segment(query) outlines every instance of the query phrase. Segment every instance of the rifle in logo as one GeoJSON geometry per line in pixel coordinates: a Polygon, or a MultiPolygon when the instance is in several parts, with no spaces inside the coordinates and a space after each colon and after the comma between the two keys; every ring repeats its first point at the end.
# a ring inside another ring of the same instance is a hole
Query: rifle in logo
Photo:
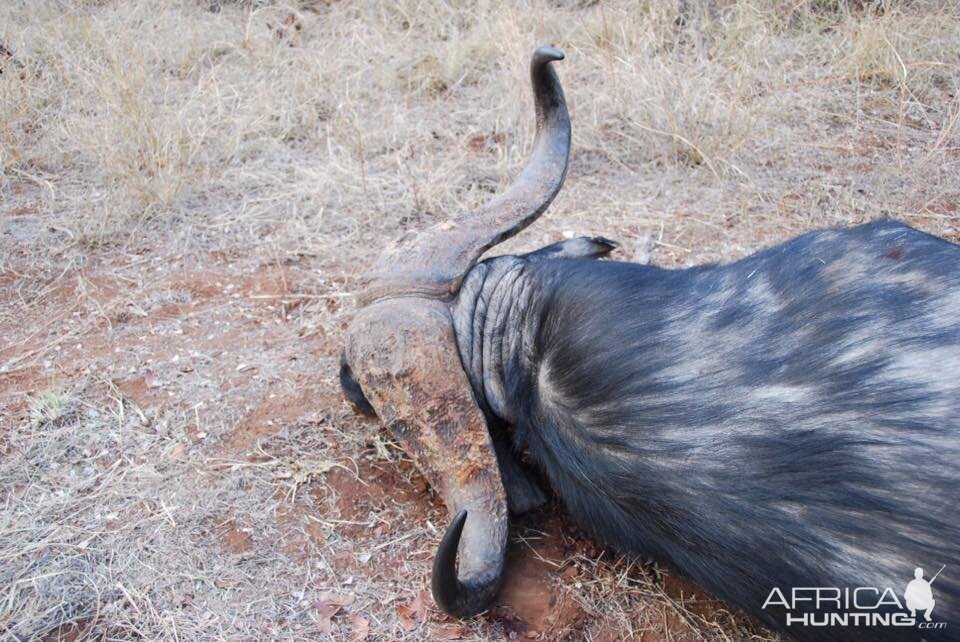
{"type": "Polygon", "coordinates": [[[906,587],[904,593],[907,609],[909,609],[912,617],[916,617],[916,610],[924,611],[924,617],[927,622],[931,621],[931,614],[936,602],[933,597],[931,588],[930,587],[945,567],[944,564],[929,582],[923,579],[923,569],[918,567],[914,573],[915,579],[910,582],[906,587]]]}

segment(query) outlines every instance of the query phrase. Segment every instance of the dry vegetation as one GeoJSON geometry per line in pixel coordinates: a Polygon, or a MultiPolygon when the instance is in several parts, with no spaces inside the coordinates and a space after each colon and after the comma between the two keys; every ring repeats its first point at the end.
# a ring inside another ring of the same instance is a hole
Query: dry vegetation
{"type": "Polygon", "coordinates": [[[0,16],[0,639],[491,639],[736,639],[769,636],[667,571],[604,552],[580,535],[555,505],[517,522],[507,592],[493,613],[464,624],[444,619],[422,592],[446,514],[385,432],[353,417],[335,388],[336,360],[344,316],[353,308],[354,279],[385,240],[480,202],[505,184],[524,158],[533,129],[525,63],[536,43],[555,43],[569,54],[560,67],[575,125],[569,184],[545,219],[507,248],[527,248],[574,233],[602,233],[625,243],[619,258],[677,265],[734,258],[808,228],[896,216],[930,232],[960,241],[960,11],[952,0],[646,0],[640,3],[563,0],[527,4],[346,1],[286,2],[4,0],[0,16]]]}

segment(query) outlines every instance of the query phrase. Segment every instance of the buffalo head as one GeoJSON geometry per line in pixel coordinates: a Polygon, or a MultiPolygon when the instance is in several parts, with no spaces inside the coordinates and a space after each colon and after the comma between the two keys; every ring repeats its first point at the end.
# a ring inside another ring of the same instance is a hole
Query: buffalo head
{"type": "Polygon", "coordinates": [[[491,437],[460,360],[450,308],[464,278],[484,252],[528,226],[546,209],[564,182],[572,133],[563,93],[551,63],[564,57],[558,49],[537,48],[530,63],[536,113],[536,137],[531,158],[510,188],[476,210],[457,215],[418,234],[405,236],[386,249],[368,276],[358,309],[348,328],[340,376],[345,393],[363,412],[374,412],[391,429],[447,505],[452,520],[442,540],[433,566],[432,589],[437,604],[450,615],[466,617],[486,609],[500,586],[508,533],[507,500],[491,437]]]}

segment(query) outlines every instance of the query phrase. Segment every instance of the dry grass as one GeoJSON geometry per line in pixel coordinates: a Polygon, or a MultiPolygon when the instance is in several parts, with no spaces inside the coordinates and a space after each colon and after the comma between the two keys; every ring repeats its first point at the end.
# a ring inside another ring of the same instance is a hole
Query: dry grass
{"type": "MultiPolygon", "coordinates": [[[[555,43],[569,54],[560,67],[574,120],[574,149],[567,187],[543,221],[503,249],[527,248],[574,233],[601,233],[624,242],[622,258],[676,265],[731,259],[810,227],[849,224],[889,214],[956,241],[960,236],[960,10],[949,0],[759,0],[493,3],[397,2],[284,2],[12,0],[0,4],[0,521],[0,635],[16,639],[257,639],[493,637],[518,633],[517,619],[500,614],[457,628],[420,601],[444,512],[385,434],[350,417],[335,388],[335,370],[342,320],[352,307],[353,278],[388,239],[476,204],[507,183],[525,156],[533,130],[525,62],[536,43],[555,43]]],[[[763,634],[721,608],[706,611],[669,588],[654,568],[590,551],[565,523],[535,548],[548,562],[543,581],[576,615],[537,632],[545,638],[732,639],[763,634]]]]}
{"type": "Polygon", "coordinates": [[[308,563],[294,564],[278,547],[223,548],[217,538],[225,527],[242,522],[242,532],[256,532],[257,540],[284,542],[277,515],[305,503],[295,491],[336,464],[319,458],[327,449],[312,426],[294,427],[260,444],[261,457],[255,462],[200,456],[199,449],[185,450],[176,425],[154,422],[117,394],[106,409],[84,401],[84,395],[47,391],[31,404],[32,422],[10,432],[0,471],[6,493],[0,531],[3,566],[0,575],[0,626],[13,640],[65,636],[73,627],[93,639],[258,639],[282,637],[295,630],[300,638],[317,638],[324,626],[315,617],[315,603],[337,588],[320,556],[308,563]]]}

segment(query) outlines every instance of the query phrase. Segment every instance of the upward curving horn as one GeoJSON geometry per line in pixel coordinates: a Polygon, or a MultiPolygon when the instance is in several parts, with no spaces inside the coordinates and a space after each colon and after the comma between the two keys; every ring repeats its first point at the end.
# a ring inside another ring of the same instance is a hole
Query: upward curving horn
{"type": "Polygon", "coordinates": [[[530,64],[536,114],[536,136],[532,154],[526,166],[508,189],[477,209],[435,225],[411,239],[403,238],[385,251],[369,274],[370,283],[362,298],[367,302],[390,295],[413,294],[435,298],[447,298],[456,293],[465,274],[486,250],[513,236],[533,222],[549,205],[562,186],[566,174],[571,138],[571,128],[564,95],[558,78],[550,63],[565,58],[560,50],[550,47],[540,47],[534,53],[530,64]]]}
{"type": "Polygon", "coordinates": [[[456,516],[445,533],[434,560],[431,586],[434,599],[441,610],[450,615],[463,618],[472,616],[486,608],[493,599],[500,586],[504,560],[498,558],[485,577],[466,584],[458,577],[456,561],[459,544],[467,516],[467,510],[462,510],[456,516]]]}

